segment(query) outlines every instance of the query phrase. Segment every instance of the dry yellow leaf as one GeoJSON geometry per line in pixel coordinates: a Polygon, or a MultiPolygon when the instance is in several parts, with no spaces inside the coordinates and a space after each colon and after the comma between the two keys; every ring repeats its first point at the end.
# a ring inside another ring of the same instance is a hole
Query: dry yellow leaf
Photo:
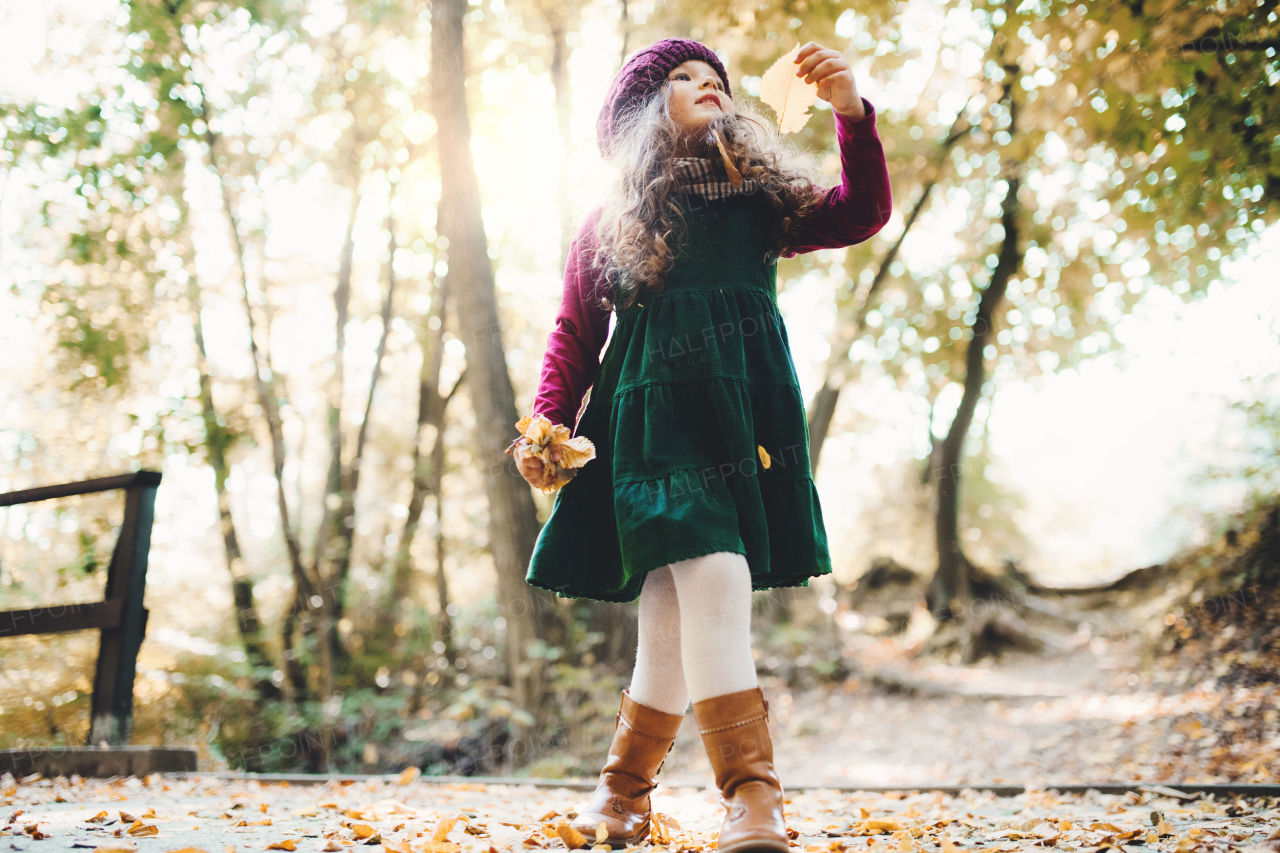
{"type": "Polygon", "coordinates": [[[389,841],[384,839],[381,844],[385,853],[412,853],[412,847],[406,842],[389,841]]]}
{"type": "Polygon", "coordinates": [[[461,849],[461,845],[454,842],[432,840],[425,843],[421,853],[460,853],[461,849]]]}
{"type": "Polygon", "coordinates": [[[419,768],[415,766],[410,766],[403,771],[397,782],[398,785],[403,786],[410,784],[417,779],[421,772],[419,768]]]}
{"type": "Polygon", "coordinates": [[[142,819],[155,818],[156,816],[154,808],[149,808],[141,817],[142,819]]]}
{"type": "Polygon", "coordinates": [[[191,847],[187,847],[172,851],[167,851],[167,853],[206,853],[208,852],[200,848],[191,847]]]}
{"type": "Polygon", "coordinates": [[[94,848],[95,853],[135,853],[139,849],[135,844],[115,842],[94,848]]]}
{"type": "Polygon", "coordinates": [[[606,821],[603,820],[597,825],[595,834],[597,843],[604,843],[608,837],[608,833],[606,821]]]}
{"type": "Polygon", "coordinates": [[[560,821],[556,827],[556,833],[564,842],[569,849],[576,849],[587,846],[588,842],[584,835],[565,821],[560,821]]]}
{"type": "Polygon", "coordinates": [[[542,414],[522,417],[515,425],[521,435],[504,451],[520,463],[529,458],[537,458],[545,469],[552,473],[554,480],[548,487],[539,489],[545,494],[553,493],[570,481],[587,461],[595,458],[596,454],[593,443],[584,436],[572,437],[569,427],[553,423],[542,414]],[[559,462],[552,461],[551,452],[552,447],[558,448],[559,462]]]}
{"type": "Polygon", "coordinates": [[[325,846],[321,849],[321,853],[336,853],[345,849],[336,839],[329,838],[325,846]]]}
{"type": "Polygon", "coordinates": [[[771,458],[763,446],[759,445],[757,446],[758,454],[762,465],[767,471],[771,464],[771,458]]]}
{"type": "Polygon", "coordinates": [[[443,842],[447,841],[447,837],[458,820],[458,815],[444,820],[438,825],[432,836],[431,840],[439,842],[443,842]]]}
{"type": "Polygon", "coordinates": [[[898,821],[889,819],[870,819],[863,822],[860,829],[863,833],[882,833],[886,834],[900,831],[904,828],[898,821]]]}
{"type": "Polygon", "coordinates": [[[654,811],[651,818],[650,840],[651,844],[669,844],[675,841],[673,830],[680,830],[679,824],[668,815],[654,811]]]}
{"type": "Polygon", "coordinates": [[[944,837],[942,840],[942,853],[956,853],[960,849],[948,838],[944,837]]]}
{"type": "Polygon", "coordinates": [[[135,837],[153,836],[158,834],[158,828],[153,825],[145,825],[140,821],[134,821],[127,831],[128,835],[135,837]]]}
{"type": "Polygon", "coordinates": [[[1069,821],[1061,820],[1058,824],[1058,829],[1065,832],[1072,829],[1072,825],[1069,821]]]}
{"type": "Polygon", "coordinates": [[[110,817],[107,811],[101,811],[93,817],[85,820],[86,823],[101,823],[110,817]]]}
{"type": "Polygon", "coordinates": [[[762,76],[760,86],[760,100],[773,109],[778,116],[778,130],[782,133],[792,133],[801,129],[811,116],[807,111],[817,99],[817,83],[805,83],[804,78],[795,75],[797,67],[795,60],[801,46],[798,42],[795,47],[776,61],[762,76]]]}
{"type": "Polygon", "coordinates": [[[297,848],[297,841],[293,839],[285,839],[285,840],[268,845],[265,849],[270,850],[276,850],[295,851],[297,848]]]}
{"type": "Polygon", "coordinates": [[[355,824],[350,827],[355,837],[362,840],[371,837],[375,834],[375,830],[371,826],[363,824],[355,824]]]}
{"type": "Polygon", "coordinates": [[[726,149],[717,130],[713,128],[713,135],[725,166],[727,174],[733,186],[740,187],[743,181],[742,175],[736,167],[726,149]]]}

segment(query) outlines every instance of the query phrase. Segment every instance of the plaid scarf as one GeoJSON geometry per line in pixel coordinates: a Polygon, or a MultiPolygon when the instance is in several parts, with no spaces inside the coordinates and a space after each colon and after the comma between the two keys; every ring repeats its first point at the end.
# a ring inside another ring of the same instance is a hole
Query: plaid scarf
{"type": "Polygon", "coordinates": [[[757,182],[745,178],[740,185],[735,187],[728,177],[723,161],[719,158],[674,158],[673,164],[678,183],[678,192],[700,196],[708,200],[714,200],[736,195],[752,194],[759,189],[757,182]]]}

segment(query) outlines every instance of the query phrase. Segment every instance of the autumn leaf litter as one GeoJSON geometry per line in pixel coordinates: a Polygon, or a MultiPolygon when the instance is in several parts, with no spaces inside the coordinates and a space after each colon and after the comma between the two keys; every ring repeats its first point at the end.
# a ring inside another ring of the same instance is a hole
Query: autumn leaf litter
{"type": "MultiPolygon", "coordinates": [[[[96,780],[0,778],[0,834],[22,851],[24,842],[58,840],[57,846],[99,850],[228,853],[253,850],[337,851],[355,847],[399,853],[528,853],[539,850],[600,849],[598,831],[588,838],[569,825],[587,792],[528,786],[425,783],[416,779],[309,785],[269,784],[198,777],[96,780]]],[[[1012,798],[968,790],[954,796],[938,792],[843,793],[828,788],[788,794],[787,821],[793,848],[804,853],[953,851],[971,849],[992,853],[1066,851],[1132,853],[1280,853],[1280,799],[1186,795],[1149,789],[1122,794],[1058,795],[1051,791],[1032,791],[1012,798]]],[[[655,818],[651,837],[639,847],[654,853],[712,853],[723,812],[717,793],[709,788],[660,788],[654,795],[655,818]]]]}

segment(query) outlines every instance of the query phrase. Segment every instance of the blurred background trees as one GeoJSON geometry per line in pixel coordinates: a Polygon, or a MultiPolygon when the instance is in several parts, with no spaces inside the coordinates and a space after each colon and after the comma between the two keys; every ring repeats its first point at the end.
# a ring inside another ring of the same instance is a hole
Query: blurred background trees
{"type": "MultiPolygon", "coordinates": [[[[849,50],[889,156],[897,210],[882,234],[862,245],[783,261],[779,281],[808,390],[811,449],[831,529],[873,528],[873,535],[837,549],[838,573],[808,589],[759,596],[764,667],[837,679],[848,673],[831,621],[863,571],[896,560],[924,579],[937,648],[971,663],[1010,622],[972,616],[975,597],[1016,604],[1036,568],[1045,587],[1078,581],[1036,553],[1018,514],[1029,498],[997,475],[1001,452],[990,436],[998,393],[1118,355],[1126,321],[1145,304],[1195,303],[1220,290],[1272,222],[1280,185],[1275,4],[1079,4],[1044,2],[711,3],[315,2],[135,2],[85,8],[51,3],[8,30],[31,41],[0,92],[0,242],[11,355],[0,467],[6,490],[143,466],[165,471],[136,736],[201,743],[208,761],[245,769],[383,769],[408,763],[460,772],[594,772],[589,745],[607,729],[635,647],[633,607],[557,599],[523,584],[524,568],[551,500],[530,490],[501,451],[534,395],[569,238],[602,185],[592,126],[604,89],[628,53],[666,35],[697,37],[723,53],[738,97],[753,97],[762,70],[798,40],[849,50]],[[880,468],[859,510],[847,498],[851,454],[880,468]],[[873,450],[882,429],[909,436],[894,453],[873,450]]],[[[98,582],[113,522],[109,503],[7,510],[0,579],[6,606],[75,599],[98,582]]],[[[2,718],[5,745],[78,740],[86,723],[84,644],[71,636],[46,645],[4,641],[2,718]]],[[[1257,502],[1274,492],[1275,376],[1264,371],[1239,404],[1247,459],[1216,471],[1214,482],[1244,476],[1257,502]]],[[[836,168],[834,126],[824,112],[798,136],[836,168]]]]}

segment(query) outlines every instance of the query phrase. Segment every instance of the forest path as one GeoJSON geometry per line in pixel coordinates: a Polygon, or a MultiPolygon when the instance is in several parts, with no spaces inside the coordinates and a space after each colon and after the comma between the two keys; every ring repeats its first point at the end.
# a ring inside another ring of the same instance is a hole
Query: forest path
{"type": "MultiPolygon", "coordinates": [[[[1057,654],[1013,654],[972,667],[922,663],[908,658],[895,642],[864,639],[853,659],[862,673],[843,683],[792,691],[777,679],[760,678],[770,708],[776,767],[784,784],[914,786],[1013,783],[1042,787],[1115,781],[1280,782],[1280,743],[1275,712],[1276,685],[1231,689],[1187,682],[1175,672],[1140,673],[1138,646],[1135,640],[1079,637],[1057,654]]],[[[712,776],[690,713],[661,774],[673,783],[707,784],[712,776]]]]}

